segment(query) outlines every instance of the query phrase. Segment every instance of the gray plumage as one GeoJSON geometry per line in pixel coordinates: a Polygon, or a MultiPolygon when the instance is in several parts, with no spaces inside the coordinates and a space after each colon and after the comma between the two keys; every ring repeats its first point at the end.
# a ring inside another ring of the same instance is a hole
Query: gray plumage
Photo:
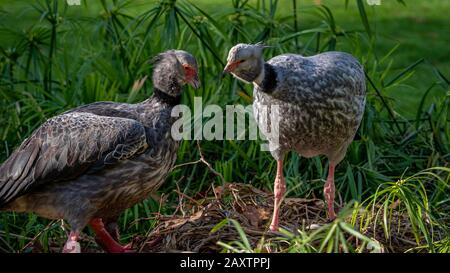
{"type": "Polygon", "coordinates": [[[31,134],[0,167],[0,209],[21,212],[34,212],[41,216],[52,219],[65,219],[71,224],[72,230],[80,231],[92,218],[102,218],[106,222],[115,221],[121,212],[146,198],[162,184],[175,162],[178,142],[172,139],[170,132],[174,120],[171,116],[172,107],[179,103],[183,85],[187,82],[198,81],[198,77],[186,78],[183,66],[187,58],[189,66],[196,70],[197,65],[193,56],[183,51],[168,51],[157,56],[154,61],[154,71],[153,75],[154,93],[152,97],[138,104],[132,104],[108,102],[98,102],[76,108],[50,119],[31,134]]]}
{"type": "Polygon", "coordinates": [[[260,127],[266,118],[261,117],[259,109],[264,105],[279,105],[280,114],[279,133],[279,148],[271,153],[277,159],[282,158],[287,151],[293,150],[306,157],[325,155],[335,164],[339,163],[345,155],[346,149],[353,139],[358,128],[364,112],[365,102],[365,81],[363,69],[351,55],[341,52],[327,52],[310,57],[304,57],[292,54],[278,56],[268,61],[265,70],[272,69],[274,74],[273,79],[263,79],[262,84],[255,87],[253,109],[260,127]]]}
{"type": "Polygon", "coordinates": [[[328,156],[330,160],[337,164],[341,161],[358,128],[363,115],[365,104],[365,78],[363,68],[356,59],[349,54],[342,52],[327,52],[309,57],[293,54],[287,54],[276,56],[265,63],[261,57],[262,45],[253,45],[239,44],[230,50],[228,61],[232,62],[248,58],[232,72],[237,77],[255,83],[253,108],[255,117],[260,128],[266,128],[268,115],[262,113],[262,109],[266,106],[278,105],[280,110],[279,137],[279,148],[271,152],[275,159],[281,159],[286,152],[291,150],[296,151],[303,156],[308,157],[322,154],[328,156]],[[247,61],[252,69],[245,67],[241,68],[247,61]]]}
{"type": "MultiPolygon", "coordinates": [[[[328,204],[330,219],[335,217],[333,206],[334,194],[334,168],[344,157],[347,149],[354,137],[363,116],[365,105],[365,76],[363,68],[357,60],[349,54],[342,52],[327,52],[309,57],[293,54],[285,54],[277,56],[265,62],[262,56],[263,44],[238,44],[230,50],[224,71],[232,73],[236,77],[246,82],[253,82],[254,86],[253,95],[254,99],[253,106],[254,116],[259,127],[268,140],[272,155],[278,161],[277,174],[275,182],[275,207],[278,207],[285,190],[284,179],[282,171],[284,155],[289,151],[295,151],[305,157],[311,157],[319,155],[326,155],[329,160],[329,175],[324,190],[328,204]],[[274,106],[278,106],[278,134],[267,134],[271,127],[270,114],[275,110],[274,106]]],[[[278,226],[278,209],[275,208],[271,229],[276,230],[278,226]]]]}

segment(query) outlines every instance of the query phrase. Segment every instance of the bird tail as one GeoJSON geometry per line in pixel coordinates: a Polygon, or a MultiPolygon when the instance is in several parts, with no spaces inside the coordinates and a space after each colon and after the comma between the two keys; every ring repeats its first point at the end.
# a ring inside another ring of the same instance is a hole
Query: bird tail
{"type": "Polygon", "coordinates": [[[36,158],[39,152],[39,145],[35,145],[35,141],[28,139],[0,166],[0,208],[4,207],[9,202],[22,193],[27,187],[29,183],[26,183],[33,177],[30,174],[36,158]]]}

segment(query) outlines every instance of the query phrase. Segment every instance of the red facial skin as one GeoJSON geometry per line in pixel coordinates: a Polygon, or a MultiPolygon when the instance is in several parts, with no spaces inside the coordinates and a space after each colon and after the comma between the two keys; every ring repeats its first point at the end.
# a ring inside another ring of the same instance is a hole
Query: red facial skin
{"type": "Polygon", "coordinates": [[[186,78],[186,82],[192,82],[195,78],[197,75],[197,71],[191,66],[187,64],[185,64],[183,65],[184,69],[184,74],[186,78]]]}
{"type": "Polygon", "coordinates": [[[231,72],[235,70],[238,66],[240,64],[244,61],[242,60],[237,61],[228,63],[224,69],[224,72],[231,72]]]}

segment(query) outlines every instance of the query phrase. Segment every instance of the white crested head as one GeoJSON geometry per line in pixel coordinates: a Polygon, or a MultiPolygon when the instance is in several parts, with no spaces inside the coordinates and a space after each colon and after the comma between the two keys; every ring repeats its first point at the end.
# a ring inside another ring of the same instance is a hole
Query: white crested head
{"type": "Polygon", "coordinates": [[[230,49],[227,60],[227,62],[231,62],[240,60],[244,59],[248,59],[254,57],[258,58],[262,57],[262,53],[264,46],[261,44],[249,44],[239,43],[230,49]]]}
{"type": "Polygon", "coordinates": [[[240,43],[231,48],[228,54],[227,61],[227,65],[224,69],[224,72],[228,72],[237,78],[243,81],[248,83],[252,82],[259,76],[262,71],[264,63],[262,52],[263,54],[263,49],[267,47],[261,43],[253,44],[248,44],[240,43]]]}

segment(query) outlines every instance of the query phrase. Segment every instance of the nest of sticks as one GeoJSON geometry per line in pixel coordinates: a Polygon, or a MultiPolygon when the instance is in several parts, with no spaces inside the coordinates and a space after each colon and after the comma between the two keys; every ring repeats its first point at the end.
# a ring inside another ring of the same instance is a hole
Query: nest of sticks
{"type": "MultiPolygon", "coordinates": [[[[268,231],[273,208],[273,194],[255,188],[247,184],[228,183],[223,187],[217,187],[210,191],[211,195],[196,200],[187,196],[181,195],[182,200],[177,209],[177,214],[170,216],[160,216],[158,225],[145,237],[137,237],[134,241],[139,251],[146,252],[219,252],[223,248],[216,243],[219,241],[226,242],[239,240],[239,234],[233,225],[228,224],[214,232],[211,232],[215,226],[226,218],[234,219],[242,226],[251,244],[255,245],[262,236],[270,238],[277,235],[268,231]]],[[[288,198],[284,200],[280,216],[281,223],[289,225],[283,227],[294,229],[300,225],[299,220],[308,224],[327,223],[323,200],[314,199],[288,198]]]]}
{"type": "MultiPolygon", "coordinates": [[[[268,228],[271,219],[273,208],[273,193],[258,189],[248,184],[232,183],[227,183],[223,186],[213,188],[207,194],[195,199],[179,193],[180,202],[173,216],[158,216],[158,225],[145,236],[138,236],[134,238],[133,243],[138,252],[221,252],[224,248],[218,242],[228,243],[241,240],[238,230],[230,222],[216,229],[215,227],[225,219],[230,218],[236,220],[242,228],[251,246],[255,247],[263,241],[262,252],[273,252],[286,251],[288,246],[285,240],[280,239],[281,234],[270,232],[268,228]]],[[[312,232],[318,228],[329,223],[326,214],[326,207],[322,199],[285,198],[280,211],[280,226],[294,234],[300,229],[307,232],[312,232]]],[[[400,225],[392,228],[391,239],[386,239],[382,228],[370,226],[364,229],[364,235],[379,243],[382,252],[402,252],[415,246],[409,222],[406,215],[396,214],[395,225],[400,225]]],[[[347,241],[356,248],[361,241],[350,235],[347,241]]]]}
{"type": "MultiPolygon", "coordinates": [[[[273,210],[273,194],[268,191],[258,189],[248,184],[234,183],[225,183],[224,186],[212,187],[204,193],[191,197],[178,191],[178,204],[174,213],[170,216],[157,214],[157,226],[150,230],[148,234],[135,236],[132,241],[133,248],[138,252],[221,252],[225,248],[217,242],[229,243],[243,240],[235,226],[229,222],[217,228],[226,218],[237,220],[252,248],[260,246],[260,252],[287,252],[289,247],[286,236],[278,232],[269,231],[269,226],[273,210]]],[[[323,199],[285,198],[280,209],[280,226],[294,235],[300,230],[309,234],[329,223],[326,213],[326,206],[323,199]]],[[[362,228],[354,227],[367,237],[378,243],[381,252],[403,252],[417,246],[408,215],[394,209],[394,213],[390,223],[390,235],[387,239],[380,220],[369,219],[369,224],[362,228]]],[[[82,252],[103,252],[95,242],[95,238],[86,234],[81,234],[82,252]]],[[[44,251],[36,236],[26,247],[32,252],[40,252],[44,251]]],[[[66,239],[60,237],[57,241],[49,240],[49,252],[61,252],[60,242],[66,239]]],[[[345,239],[354,249],[361,245],[362,241],[349,234],[345,239]]],[[[321,242],[320,238],[311,245],[318,249],[321,242]]],[[[368,212],[361,210],[358,217],[368,212]]],[[[365,251],[370,252],[371,247],[365,247],[365,251]]],[[[351,214],[345,221],[350,222],[351,214]]],[[[364,217],[373,217],[373,213],[364,217]]]]}

